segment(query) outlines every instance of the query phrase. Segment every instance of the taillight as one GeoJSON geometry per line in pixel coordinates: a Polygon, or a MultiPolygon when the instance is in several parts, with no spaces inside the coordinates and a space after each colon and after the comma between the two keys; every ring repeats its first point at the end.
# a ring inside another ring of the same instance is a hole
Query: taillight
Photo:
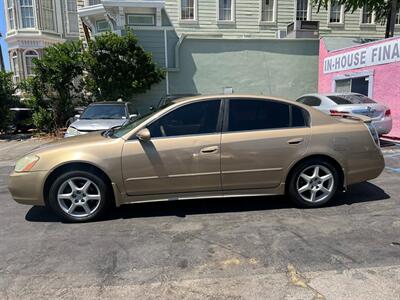
{"type": "Polygon", "coordinates": [[[345,111],[339,111],[331,109],[330,112],[330,113],[332,116],[336,116],[345,114],[349,114],[349,112],[345,111]]]}
{"type": "Polygon", "coordinates": [[[385,116],[387,117],[391,116],[391,110],[389,109],[388,108],[385,112],[385,116]]]}

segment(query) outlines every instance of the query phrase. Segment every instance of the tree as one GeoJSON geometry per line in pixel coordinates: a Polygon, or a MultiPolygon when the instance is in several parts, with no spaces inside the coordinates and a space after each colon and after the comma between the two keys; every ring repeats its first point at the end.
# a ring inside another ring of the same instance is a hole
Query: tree
{"type": "Polygon", "coordinates": [[[0,70],[0,131],[5,130],[11,121],[11,117],[10,108],[16,105],[18,99],[14,96],[15,88],[12,79],[12,73],[8,73],[0,70]]]}
{"type": "Polygon", "coordinates": [[[73,112],[72,99],[76,93],[81,92],[79,88],[79,82],[81,79],[84,67],[81,42],[65,42],[67,43],[53,45],[44,49],[44,54],[42,58],[34,60],[34,73],[36,77],[34,84],[36,85],[36,91],[42,91],[45,93],[44,97],[49,99],[50,106],[53,113],[55,127],[59,128],[63,127],[66,121],[73,112]]]}
{"type": "MultiPolygon", "coordinates": [[[[334,0],[339,4],[345,6],[345,12],[350,12],[352,13],[356,10],[365,7],[369,13],[375,12],[375,21],[382,24],[386,23],[386,31],[385,36],[386,38],[394,36],[394,31],[396,20],[396,16],[398,9],[397,4],[398,0],[334,0]]],[[[319,12],[321,7],[325,7],[327,9],[330,4],[332,0],[314,0],[319,12]]]]}
{"type": "Polygon", "coordinates": [[[150,89],[152,85],[161,81],[164,77],[164,71],[158,67],[153,63],[151,54],[144,51],[133,34],[129,30],[125,36],[120,36],[114,33],[108,33],[95,37],[95,39],[89,42],[89,47],[85,54],[85,66],[87,71],[86,82],[88,90],[98,99],[109,100],[117,100],[118,98],[129,99],[133,94],[142,93],[150,89]]]}

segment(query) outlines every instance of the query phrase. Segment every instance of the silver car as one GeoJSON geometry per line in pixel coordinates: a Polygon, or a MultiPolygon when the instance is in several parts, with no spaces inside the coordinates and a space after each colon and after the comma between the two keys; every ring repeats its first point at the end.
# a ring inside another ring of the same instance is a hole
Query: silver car
{"type": "Polygon", "coordinates": [[[379,135],[388,134],[392,128],[392,118],[390,109],[384,105],[378,103],[364,95],[355,93],[334,93],[318,94],[307,94],[300,97],[296,101],[313,107],[331,115],[351,114],[364,115],[369,117],[372,119],[372,123],[376,129],[379,135]]]}
{"type": "Polygon", "coordinates": [[[90,104],[83,112],[81,116],[77,115],[77,120],[70,125],[65,133],[64,137],[71,137],[95,131],[101,131],[122,126],[130,120],[135,120],[139,115],[137,111],[131,103],[113,101],[115,102],[99,102],[90,104]]]}

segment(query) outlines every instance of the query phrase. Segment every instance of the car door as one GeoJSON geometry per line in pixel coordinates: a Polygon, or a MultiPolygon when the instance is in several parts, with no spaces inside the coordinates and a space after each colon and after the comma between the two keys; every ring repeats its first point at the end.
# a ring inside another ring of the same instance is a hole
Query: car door
{"type": "Polygon", "coordinates": [[[296,105],[271,100],[253,99],[230,99],[227,104],[228,108],[224,120],[223,131],[221,139],[221,169],[222,185],[224,192],[229,190],[274,188],[281,184],[287,169],[296,159],[305,153],[310,138],[309,116],[307,111],[296,105]]]}
{"type": "Polygon", "coordinates": [[[221,100],[210,99],[182,105],[168,112],[147,126],[151,135],[151,140],[144,142],[135,138],[126,142],[123,148],[122,157],[122,165],[123,177],[127,193],[133,195],[165,194],[216,191],[221,191],[220,164],[221,115],[220,118],[221,100]]]}

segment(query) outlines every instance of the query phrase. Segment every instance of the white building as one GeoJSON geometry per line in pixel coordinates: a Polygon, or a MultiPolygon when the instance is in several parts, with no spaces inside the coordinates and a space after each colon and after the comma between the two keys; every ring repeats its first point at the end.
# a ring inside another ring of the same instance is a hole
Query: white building
{"type": "Polygon", "coordinates": [[[7,30],[7,34],[5,39],[9,48],[9,55],[11,70],[14,74],[14,81],[17,82],[28,77],[32,74],[32,59],[42,55],[43,48],[56,43],[60,43],[72,39],[79,39],[79,27],[76,0],[4,0],[4,4],[7,30]]]}

